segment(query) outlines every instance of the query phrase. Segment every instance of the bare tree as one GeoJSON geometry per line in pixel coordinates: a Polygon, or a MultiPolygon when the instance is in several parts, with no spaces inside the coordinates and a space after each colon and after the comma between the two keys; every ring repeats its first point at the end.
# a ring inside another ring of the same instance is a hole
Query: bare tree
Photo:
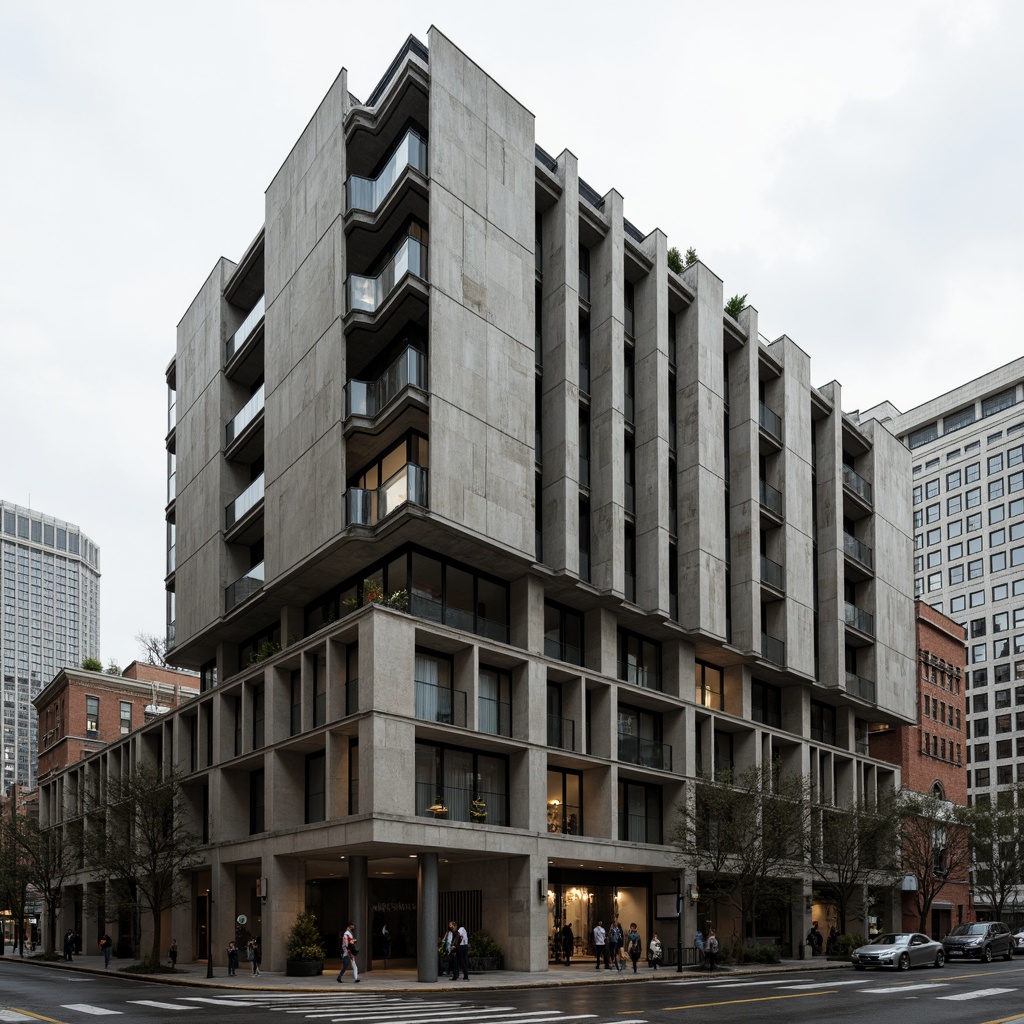
{"type": "Polygon", "coordinates": [[[9,911],[17,924],[16,946],[20,940],[20,951],[24,953],[24,930],[22,925],[26,918],[30,877],[27,859],[17,839],[19,831],[24,828],[25,817],[17,812],[12,801],[8,801],[8,806],[0,806],[0,901],[9,911]]]}
{"type": "Polygon", "coordinates": [[[971,857],[970,816],[968,809],[952,803],[932,793],[925,794],[903,791],[901,805],[901,852],[904,873],[916,877],[915,906],[919,916],[919,930],[926,933],[929,912],[933,903],[949,881],[967,877],[971,857]]]}
{"type": "Polygon", "coordinates": [[[899,849],[901,815],[895,794],[884,794],[871,807],[859,801],[845,808],[807,804],[808,820],[804,835],[806,863],[811,873],[826,890],[838,913],[840,933],[846,934],[848,909],[862,894],[865,884],[872,881],[894,884],[900,870],[899,849]]]}
{"type": "Polygon", "coordinates": [[[148,766],[137,766],[122,778],[110,777],[105,801],[90,807],[91,822],[85,834],[88,864],[107,880],[110,894],[118,906],[134,904],[151,915],[153,934],[152,963],[160,963],[161,916],[166,910],[189,902],[190,896],[184,884],[184,875],[198,863],[202,840],[192,829],[182,810],[185,806],[180,777],[174,773],[162,773],[148,766]]]}
{"type": "Polygon", "coordinates": [[[166,653],[167,649],[166,639],[161,636],[141,631],[134,636],[147,663],[167,667],[166,653]]]}
{"type": "Polygon", "coordinates": [[[792,898],[793,880],[801,874],[804,783],[798,776],[783,776],[777,763],[769,766],[753,766],[737,774],[721,771],[715,779],[705,778],[698,782],[692,805],[687,807],[670,831],[670,841],[679,847],[681,861],[701,878],[701,889],[714,903],[735,908],[747,929],[756,934],[757,910],[788,904],[792,898]]]}
{"type": "Polygon", "coordinates": [[[975,870],[974,889],[991,907],[995,919],[1001,919],[1006,905],[1024,885],[1024,786],[1018,785],[1012,790],[998,792],[996,804],[985,794],[978,796],[970,813],[971,839],[975,870]],[[1016,790],[1016,805],[1013,799],[1016,790]]]}

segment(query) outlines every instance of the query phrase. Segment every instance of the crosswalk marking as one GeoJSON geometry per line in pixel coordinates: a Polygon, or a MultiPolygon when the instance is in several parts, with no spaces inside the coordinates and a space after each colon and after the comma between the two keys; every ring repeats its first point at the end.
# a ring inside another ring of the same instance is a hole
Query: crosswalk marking
{"type": "Polygon", "coordinates": [[[124,1011],[109,1009],[89,1004],[79,1004],[62,1004],[62,1008],[93,1015],[120,1015],[124,1011]]]}
{"type": "Polygon", "coordinates": [[[198,1002],[206,1004],[235,1006],[242,1007],[252,1006],[257,1004],[250,1001],[242,1001],[241,999],[233,998],[190,997],[181,997],[183,1001],[198,1002]]]}
{"type": "Polygon", "coordinates": [[[16,1024],[16,1022],[32,1021],[37,1019],[13,1010],[0,1010],[0,1022],[5,1022],[5,1024],[16,1024]]]}
{"type": "Polygon", "coordinates": [[[200,1007],[183,1005],[177,1003],[171,1003],[152,1000],[129,1000],[129,1004],[150,1006],[155,1008],[184,1011],[197,1009],[200,1007]]]}
{"type": "Polygon", "coordinates": [[[947,983],[939,982],[926,982],[916,984],[900,985],[875,989],[861,990],[868,994],[895,994],[928,989],[935,989],[941,987],[945,987],[947,983]]]}
{"type": "Polygon", "coordinates": [[[955,1001],[972,999],[995,995],[999,995],[1012,992],[1017,990],[1011,988],[987,988],[965,993],[936,997],[943,1000],[955,1001]]]}
{"type": "Polygon", "coordinates": [[[831,988],[840,986],[859,985],[863,985],[869,983],[869,979],[856,979],[845,981],[824,980],[818,983],[788,984],[780,985],[780,988],[787,990],[812,990],[818,988],[831,988]]]}

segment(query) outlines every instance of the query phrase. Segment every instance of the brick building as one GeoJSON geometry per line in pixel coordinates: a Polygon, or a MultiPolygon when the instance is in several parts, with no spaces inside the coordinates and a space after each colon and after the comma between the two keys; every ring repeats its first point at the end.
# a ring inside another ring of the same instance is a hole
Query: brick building
{"type": "MultiPolygon", "coordinates": [[[[922,600],[915,601],[918,660],[917,687],[917,722],[912,725],[875,727],[870,736],[870,756],[901,765],[902,789],[922,793],[933,793],[957,805],[967,805],[966,738],[966,718],[964,684],[966,629],[922,600]]],[[[940,939],[955,923],[975,917],[966,868],[961,871],[962,877],[948,879],[931,908],[930,933],[940,939]]],[[[912,890],[903,893],[902,928],[916,931],[920,924],[912,890]]]]}
{"type": "Polygon", "coordinates": [[[131,663],[120,676],[74,668],[63,668],[33,701],[38,715],[39,729],[38,772],[41,779],[118,739],[144,723],[197,695],[197,677],[194,673],[172,670],[135,661],[131,663]]]}

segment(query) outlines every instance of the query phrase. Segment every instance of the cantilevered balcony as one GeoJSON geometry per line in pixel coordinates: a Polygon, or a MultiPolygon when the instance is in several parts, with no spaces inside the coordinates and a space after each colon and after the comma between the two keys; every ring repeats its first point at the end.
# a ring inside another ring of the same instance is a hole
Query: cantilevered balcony
{"type": "Polygon", "coordinates": [[[846,672],[846,690],[851,695],[873,703],[877,703],[877,686],[875,681],[860,676],[850,672],[846,672]]]}
{"type": "Polygon", "coordinates": [[[844,532],[843,537],[843,546],[845,554],[859,563],[867,569],[873,571],[873,550],[867,545],[857,539],[849,533],[844,532]]]}
{"type": "Polygon", "coordinates": [[[620,761],[636,765],[667,771],[672,771],[672,749],[670,745],[651,739],[646,739],[620,731],[618,738],[618,756],[620,761]]]}
{"type": "Polygon", "coordinates": [[[428,507],[428,469],[409,462],[380,487],[375,489],[350,487],[346,493],[346,525],[373,526],[406,503],[428,507]]]}
{"type": "Polygon", "coordinates": [[[225,612],[229,612],[261,589],[264,583],[264,563],[261,562],[228,586],[225,590],[225,612]]]}
{"type": "Polygon", "coordinates": [[[872,485],[850,467],[844,464],[842,473],[843,477],[843,485],[866,505],[872,506],[872,485]]]}
{"type": "Polygon", "coordinates": [[[226,362],[230,362],[235,353],[239,351],[247,340],[254,332],[258,325],[262,322],[265,315],[265,295],[259,298],[240,326],[226,342],[226,362]]]}
{"type": "Polygon", "coordinates": [[[780,446],[782,443],[782,418],[768,407],[763,401],[759,401],[758,417],[759,427],[775,442],[780,446]]]}
{"type": "Polygon", "coordinates": [[[375,277],[351,274],[346,281],[347,312],[356,311],[367,313],[375,313],[407,274],[426,280],[427,271],[427,246],[412,237],[407,237],[380,273],[375,277]]]}
{"type": "Polygon", "coordinates": [[[844,609],[845,624],[857,630],[862,633],[873,636],[874,634],[873,617],[869,612],[861,609],[851,602],[845,602],[844,609]]]}
{"type": "Polygon", "coordinates": [[[762,657],[766,660],[776,665],[781,666],[785,666],[785,641],[771,636],[768,633],[762,632],[761,637],[761,647],[762,657]]]}
{"type": "Polygon", "coordinates": [[[762,583],[781,593],[785,594],[785,567],[764,555],[760,555],[760,577],[762,583]]]}
{"type": "Polygon", "coordinates": [[[346,417],[357,416],[372,418],[385,408],[407,387],[414,387],[426,391],[426,357],[422,352],[410,346],[403,351],[376,381],[368,382],[356,380],[349,380],[345,386],[346,398],[346,417]]]}
{"type": "Polygon", "coordinates": [[[232,419],[225,426],[225,445],[229,446],[244,430],[264,408],[265,400],[265,385],[261,384],[258,389],[232,419]]]}
{"type": "Polygon", "coordinates": [[[380,207],[406,168],[413,168],[426,176],[427,170],[427,144],[417,133],[410,129],[399,143],[389,160],[375,179],[351,174],[346,184],[347,210],[358,210],[373,213],[380,207]]]}
{"type": "Polygon", "coordinates": [[[766,510],[778,518],[782,518],[783,512],[783,502],[781,492],[762,479],[759,482],[759,497],[761,506],[766,510]]]}
{"type": "Polygon", "coordinates": [[[226,506],[225,513],[225,531],[229,530],[264,499],[264,474],[260,474],[257,478],[250,483],[233,501],[226,506]]]}

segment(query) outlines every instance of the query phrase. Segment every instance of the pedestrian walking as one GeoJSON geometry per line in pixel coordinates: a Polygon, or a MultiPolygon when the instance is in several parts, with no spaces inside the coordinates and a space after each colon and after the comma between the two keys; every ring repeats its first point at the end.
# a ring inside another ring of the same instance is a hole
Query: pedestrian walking
{"type": "Polygon", "coordinates": [[[561,930],[561,940],[563,957],[565,966],[570,966],[571,960],[571,956],[574,950],[575,939],[572,930],[571,923],[566,923],[561,930]]]}
{"type": "Polygon", "coordinates": [[[387,961],[391,954],[391,935],[386,922],[382,924],[381,937],[381,943],[383,963],[384,968],[387,969],[387,961]]]}
{"type": "Polygon", "coordinates": [[[346,971],[351,968],[355,984],[360,981],[357,962],[358,949],[354,923],[349,923],[342,937],[342,966],[336,980],[340,984],[346,971]]]}
{"type": "Polygon", "coordinates": [[[458,936],[457,925],[455,921],[450,921],[443,945],[444,968],[450,980],[456,980],[458,975],[457,956],[457,944],[458,936]]]}
{"type": "Polygon", "coordinates": [[[611,928],[607,932],[607,943],[616,971],[620,971],[622,966],[620,962],[623,939],[623,934],[622,929],[617,919],[612,922],[611,928]]]}
{"type": "Polygon", "coordinates": [[[638,932],[636,923],[631,923],[629,931],[625,937],[625,946],[626,952],[632,964],[633,973],[637,973],[637,965],[641,955],[642,947],[642,942],[638,932]]]}
{"type": "Polygon", "coordinates": [[[73,962],[73,955],[75,944],[75,934],[73,930],[69,928],[64,935],[63,946],[64,960],[67,962],[73,962]]]}
{"type": "Polygon", "coordinates": [[[252,976],[259,976],[261,972],[260,968],[262,956],[260,936],[257,936],[249,940],[247,947],[247,959],[251,962],[252,972],[252,976]]]}
{"type": "Polygon", "coordinates": [[[662,945],[657,933],[653,933],[650,941],[648,955],[649,964],[653,969],[657,970],[662,963],[663,955],[662,945]]]}
{"type": "Polygon", "coordinates": [[[236,976],[237,969],[239,964],[239,952],[237,944],[233,941],[229,942],[226,950],[228,971],[228,976],[236,976]]]}
{"type": "Polygon", "coordinates": [[[469,956],[468,952],[469,946],[469,941],[468,932],[464,925],[459,925],[457,930],[458,942],[456,950],[457,954],[456,977],[461,970],[463,980],[469,980],[469,956]]]}
{"type": "Polygon", "coordinates": [[[172,939],[172,941],[168,951],[168,957],[169,965],[173,971],[176,967],[178,952],[177,943],[176,939],[172,939]]]}
{"type": "Polygon", "coordinates": [[[711,930],[706,944],[706,955],[709,971],[714,971],[716,968],[719,949],[719,943],[714,930],[711,930]]]}
{"type": "Polygon", "coordinates": [[[610,969],[607,950],[607,933],[604,927],[602,919],[598,921],[592,933],[596,959],[596,965],[595,969],[600,970],[603,959],[605,969],[610,969]]]}
{"type": "Polygon", "coordinates": [[[108,933],[104,932],[99,940],[99,944],[104,960],[104,968],[109,968],[112,950],[112,940],[108,933]]]}

